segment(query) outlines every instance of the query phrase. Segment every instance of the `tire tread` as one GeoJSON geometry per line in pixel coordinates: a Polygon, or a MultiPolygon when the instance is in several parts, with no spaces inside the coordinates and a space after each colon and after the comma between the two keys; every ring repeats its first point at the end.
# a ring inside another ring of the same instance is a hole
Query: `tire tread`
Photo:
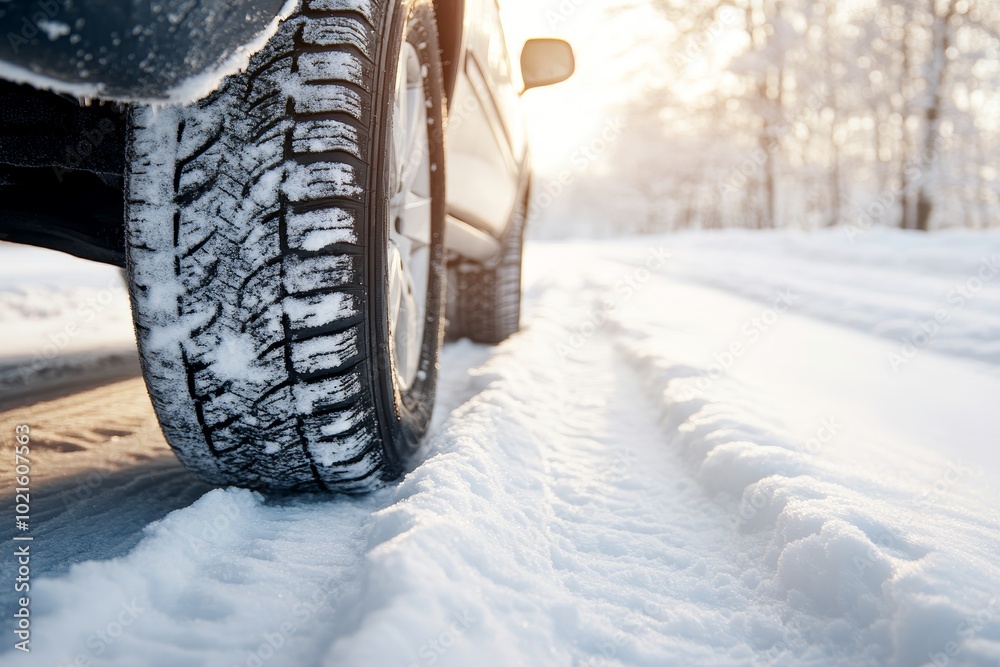
{"type": "Polygon", "coordinates": [[[363,318],[350,309],[315,328],[296,326],[286,311],[286,299],[343,294],[345,303],[355,303],[365,285],[359,261],[367,251],[364,216],[354,214],[349,243],[335,242],[317,250],[301,246],[312,232],[323,234],[333,229],[298,218],[290,231],[288,219],[304,210],[330,209],[353,211],[366,205],[367,194],[355,184],[363,182],[368,129],[360,119],[362,108],[372,108],[376,17],[385,15],[380,1],[308,0],[306,10],[283,23],[267,47],[252,58],[247,73],[231,77],[218,92],[193,107],[134,112],[127,222],[131,290],[142,359],[153,402],[168,440],[182,461],[211,482],[293,490],[367,491],[383,484],[384,460],[366,375],[357,370],[369,362],[363,318]],[[323,152],[296,150],[294,124],[305,119],[332,127],[340,149],[323,152]],[[224,344],[252,339],[259,341],[255,362],[244,376],[229,378],[219,356],[224,344]],[[321,386],[341,392],[312,402],[315,412],[301,415],[294,407],[321,386]],[[315,71],[326,62],[357,63],[336,76],[316,78],[315,71]],[[335,340],[341,355],[308,352],[310,342],[335,340]],[[176,309],[153,297],[167,289],[176,293],[176,309]],[[165,332],[181,326],[189,334],[175,341],[162,341],[165,332]],[[308,196],[296,197],[296,178],[309,179],[308,196]],[[319,422],[343,424],[342,432],[330,433],[319,422]],[[250,174],[236,190],[224,184],[241,180],[229,175],[250,174]],[[159,284],[170,264],[171,285],[159,284]],[[304,280],[303,275],[324,276],[322,283],[304,280]],[[253,152],[236,148],[250,142],[253,152]],[[161,226],[169,216],[170,234],[161,226]]]}

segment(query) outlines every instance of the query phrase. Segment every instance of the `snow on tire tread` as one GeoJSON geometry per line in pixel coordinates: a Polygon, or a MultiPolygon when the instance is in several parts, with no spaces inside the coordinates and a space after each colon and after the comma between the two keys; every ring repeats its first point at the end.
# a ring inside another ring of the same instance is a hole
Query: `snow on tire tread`
{"type": "Polygon", "coordinates": [[[376,5],[367,1],[309,1],[305,13],[285,21],[267,47],[252,59],[247,73],[228,78],[220,90],[193,106],[136,110],[133,121],[127,237],[136,325],[151,396],[168,440],[184,463],[212,482],[298,489],[364,490],[378,485],[383,456],[366,374],[357,367],[368,361],[366,328],[360,316],[364,283],[366,168],[359,158],[368,152],[361,110],[372,107],[373,93],[366,86],[374,69],[376,5]]]}

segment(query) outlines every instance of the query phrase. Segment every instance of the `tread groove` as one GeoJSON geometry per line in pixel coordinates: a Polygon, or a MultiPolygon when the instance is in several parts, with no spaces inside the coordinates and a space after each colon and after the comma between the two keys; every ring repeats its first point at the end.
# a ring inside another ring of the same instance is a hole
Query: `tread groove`
{"type": "MultiPolygon", "coordinates": [[[[399,471],[388,468],[387,439],[378,419],[384,410],[373,387],[382,373],[368,303],[385,289],[371,283],[372,257],[371,207],[384,205],[368,194],[384,155],[377,148],[386,130],[380,115],[391,79],[377,70],[387,57],[381,27],[395,21],[397,5],[376,0],[359,10],[305,8],[283,23],[263,50],[251,57],[247,71],[230,77],[206,99],[186,107],[165,107],[155,115],[137,107],[131,128],[126,230],[132,299],[144,370],[165,435],[183,462],[211,482],[263,489],[358,491],[377,488],[399,471]],[[339,308],[329,313],[310,311],[321,306],[339,308]],[[331,208],[330,216],[312,213],[331,208]]],[[[430,16],[430,1],[415,0],[412,11],[430,16]]]]}

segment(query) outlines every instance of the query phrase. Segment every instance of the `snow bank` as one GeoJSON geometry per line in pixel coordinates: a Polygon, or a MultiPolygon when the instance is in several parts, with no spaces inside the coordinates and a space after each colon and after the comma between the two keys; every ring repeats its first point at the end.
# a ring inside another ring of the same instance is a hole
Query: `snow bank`
{"type": "Polygon", "coordinates": [[[78,259],[59,253],[19,245],[0,244],[0,391],[17,393],[26,386],[59,379],[64,375],[93,370],[116,358],[134,357],[135,345],[127,292],[119,269],[78,259]]]}
{"type": "MultiPolygon", "coordinates": [[[[834,235],[735,233],[667,239],[674,256],[664,273],[758,300],[760,307],[682,284],[642,288],[609,317],[618,348],[657,401],[666,438],[707,493],[730,513],[730,522],[744,545],[745,580],[756,590],[787,602],[797,613],[794,634],[803,645],[851,645],[874,663],[896,665],[996,665],[1000,655],[1000,576],[994,565],[999,553],[995,440],[1000,424],[989,404],[999,395],[994,364],[1000,362],[1000,235],[952,234],[929,236],[874,232],[855,248],[834,235]],[[885,344],[804,320],[804,315],[890,339],[885,344]],[[855,403],[846,408],[844,393],[829,388],[850,375],[855,403]],[[947,314],[921,340],[912,338],[942,309],[947,314]],[[949,364],[934,352],[977,360],[969,366],[949,364]],[[663,317],[670,308],[685,314],[663,317]]],[[[778,645],[772,657],[779,662],[803,649],[778,645]]]]}
{"type": "MultiPolygon", "coordinates": [[[[824,446],[863,451],[868,442],[840,442],[835,418],[816,429],[832,441],[825,444],[821,435],[804,442],[797,442],[761,416],[770,412],[760,399],[762,388],[730,381],[716,383],[703,398],[688,398],[700,375],[677,371],[677,365],[648,340],[624,345],[626,357],[660,398],[665,434],[707,493],[730,512],[730,524],[743,541],[744,580],[755,590],[788,602],[792,609],[803,613],[794,626],[796,639],[804,645],[847,644],[868,655],[872,664],[923,665],[944,655],[944,664],[995,665],[1000,655],[1000,595],[1000,575],[994,567],[1000,523],[975,502],[977,497],[991,503],[980,472],[959,460],[941,460],[921,471],[921,478],[908,483],[874,474],[843,452],[833,461],[821,457],[824,446]]],[[[794,647],[777,645],[774,658],[797,652],[794,647]]]]}

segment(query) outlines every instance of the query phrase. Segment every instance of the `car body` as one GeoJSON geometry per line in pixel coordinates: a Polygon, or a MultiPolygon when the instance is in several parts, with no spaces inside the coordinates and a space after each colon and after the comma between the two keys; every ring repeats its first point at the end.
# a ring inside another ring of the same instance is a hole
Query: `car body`
{"type": "Polygon", "coordinates": [[[563,81],[575,68],[570,46],[558,40],[530,40],[517,67],[510,57],[496,0],[131,0],[117,4],[109,0],[10,0],[0,5],[0,30],[9,36],[0,50],[0,234],[10,241],[38,245],[125,267],[143,372],[164,435],[182,462],[209,482],[268,490],[361,492],[402,475],[429,427],[436,391],[440,350],[445,334],[496,345],[520,328],[522,242],[530,189],[530,161],[518,100],[525,89],[563,81]]]}
{"type": "MultiPolygon", "coordinates": [[[[0,96],[0,142],[0,232],[6,240],[52,248],[92,260],[125,266],[120,200],[126,165],[126,130],[128,104],[184,101],[207,92],[220,75],[238,69],[276,19],[290,12],[287,0],[165,0],[156,4],[141,0],[119,3],[106,0],[10,0],[0,10],[0,96]],[[83,60],[79,54],[100,54],[83,60]]],[[[526,189],[531,165],[518,101],[525,84],[507,49],[497,0],[436,0],[434,4],[440,31],[449,114],[447,151],[451,251],[480,260],[494,254],[519,193],[526,189]]]]}

